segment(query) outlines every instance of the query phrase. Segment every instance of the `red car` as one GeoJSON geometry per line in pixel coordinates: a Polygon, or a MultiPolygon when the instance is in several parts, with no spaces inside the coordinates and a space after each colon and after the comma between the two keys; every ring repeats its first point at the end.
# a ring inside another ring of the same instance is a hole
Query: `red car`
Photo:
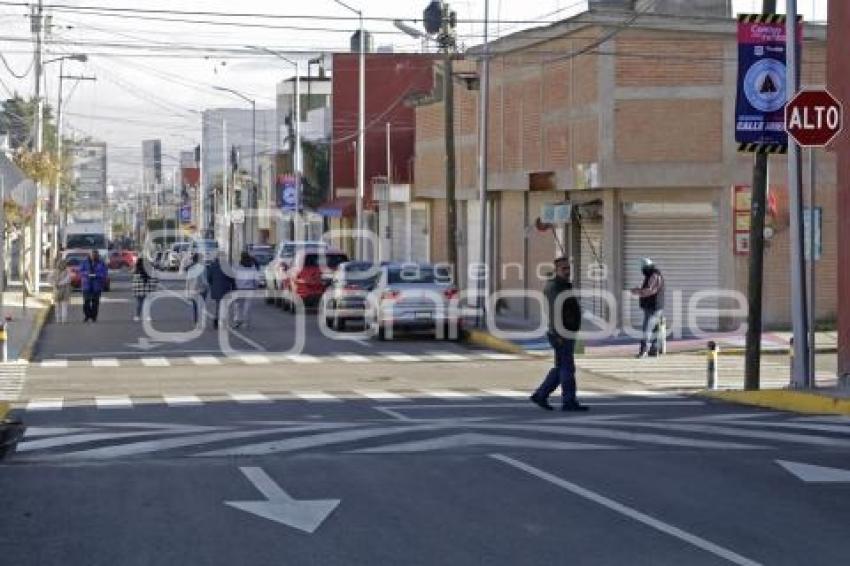
{"type": "MultiPolygon", "coordinates": [[[[286,275],[282,282],[285,297],[298,296],[305,305],[318,303],[327,288],[327,284],[340,264],[350,261],[343,251],[329,249],[321,250],[303,250],[297,253],[290,266],[286,271],[286,275]]],[[[295,313],[295,306],[291,300],[284,298],[284,310],[295,313]]]]}
{"type": "MultiPolygon", "coordinates": [[[[66,269],[70,274],[72,289],[81,289],[81,284],[80,269],[84,260],[90,256],[90,252],[86,250],[69,250],[64,252],[62,258],[66,264],[66,269]]],[[[111,281],[108,274],[104,285],[104,291],[109,291],[111,287],[111,281]]]]}
{"type": "Polygon", "coordinates": [[[111,252],[110,252],[108,265],[109,269],[130,269],[134,268],[137,261],[137,252],[130,250],[116,250],[111,252]]]}

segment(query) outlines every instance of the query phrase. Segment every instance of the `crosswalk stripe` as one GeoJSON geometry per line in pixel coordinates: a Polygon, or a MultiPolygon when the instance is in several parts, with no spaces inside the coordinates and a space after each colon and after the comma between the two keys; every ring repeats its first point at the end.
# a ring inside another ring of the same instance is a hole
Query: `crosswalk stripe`
{"type": "Polygon", "coordinates": [[[91,365],[94,367],[118,367],[119,363],[118,359],[114,358],[95,358],[91,360],[91,365]]]}
{"type": "Polygon", "coordinates": [[[351,363],[368,363],[371,361],[368,357],[360,355],[354,354],[339,354],[334,357],[342,362],[351,363]]]}
{"type": "Polygon", "coordinates": [[[148,357],[144,358],[140,358],[140,362],[147,367],[167,367],[171,365],[168,359],[161,357],[148,357]]]}
{"type": "Polygon", "coordinates": [[[382,352],[378,354],[385,359],[395,362],[417,362],[422,360],[419,357],[407,354],[394,352],[382,352]]]}
{"type": "Polygon", "coordinates": [[[519,397],[524,397],[528,394],[517,390],[509,389],[488,389],[483,391],[488,394],[493,396],[514,398],[519,397]]]}
{"type": "Polygon", "coordinates": [[[163,398],[166,404],[170,406],[202,405],[201,399],[194,395],[164,395],[163,398]]]}
{"type": "Polygon", "coordinates": [[[241,403],[266,403],[271,401],[267,396],[260,393],[247,392],[245,393],[230,393],[229,396],[235,401],[241,403]]]}
{"type": "Polygon", "coordinates": [[[304,354],[295,354],[286,356],[287,359],[295,363],[308,364],[317,363],[321,361],[315,356],[304,354]]]}
{"type": "Polygon", "coordinates": [[[191,356],[189,359],[193,364],[198,365],[220,365],[221,361],[217,358],[213,356],[191,356]]]}
{"type": "Polygon", "coordinates": [[[363,391],[359,390],[354,392],[364,397],[375,400],[389,400],[406,401],[410,399],[408,399],[402,395],[395,393],[387,391],[363,391]]]}
{"type": "Polygon", "coordinates": [[[40,367],[45,368],[68,368],[68,360],[45,360],[41,362],[40,367]]]}
{"type": "Polygon", "coordinates": [[[466,356],[454,353],[435,352],[433,351],[427,353],[429,358],[441,361],[451,362],[462,361],[468,361],[470,358],[466,356]]]}
{"type": "Polygon", "coordinates": [[[264,355],[258,354],[244,354],[237,356],[239,360],[246,364],[251,365],[260,365],[272,363],[269,357],[264,355]]]}
{"type": "Polygon", "coordinates": [[[64,400],[61,397],[56,399],[34,399],[29,401],[26,406],[26,411],[49,410],[58,410],[62,409],[64,400]]]}
{"type": "Polygon", "coordinates": [[[297,397],[307,401],[316,402],[339,402],[343,400],[327,393],[319,391],[304,391],[302,392],[296,391],[291,392],[297,397]]]}
{"type": "Polygon", "coordinates": [[[98,408],[131,408],[133,404],[130,398],[126,396],[117,396],[113,397],[95,397],[95,403],[98,408]]]}
{"type": "Polygon", "coordinates": [[[478,353],[479,357],[489,360],[499,361],[506,360],[517,360],[521,359],[521,356],[512,354],[501,353],[497,352],[484,352],[479,354],[478,353]]]}
{"type": "Polygon", "coordinates": [[[429,396],[444,399],[470,399],[474,396],[459,391],[447,390],[419,390],[423,393],[429,396]]]}

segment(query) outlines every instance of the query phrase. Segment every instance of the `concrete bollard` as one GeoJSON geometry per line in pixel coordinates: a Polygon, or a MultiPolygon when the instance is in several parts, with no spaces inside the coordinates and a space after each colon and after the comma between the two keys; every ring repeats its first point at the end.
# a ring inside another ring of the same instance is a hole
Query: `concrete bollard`
{"type": "Polygon", "coordinates": [[[719,348],[714,341],[708,342],[707,359],[707,389],[712,390],[717,389],[719,385],[718,380],[718,364],[719,348]]]}

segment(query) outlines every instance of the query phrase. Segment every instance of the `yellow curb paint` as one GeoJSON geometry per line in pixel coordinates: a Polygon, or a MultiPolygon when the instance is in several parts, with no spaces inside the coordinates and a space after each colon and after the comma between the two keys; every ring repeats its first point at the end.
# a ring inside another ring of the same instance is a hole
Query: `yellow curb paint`
{"type": "Polygon", "coordinates": [[[496,337],[489,333],[479,330],[471,329],[466,331],[466,341],[470,343],[504,353],[515,354],[525,354],[525,351],[519,346],[511,342],[496,337]]]}
{"type": "Polygon", "coordinates": [[[762,391],[703,391],[698,394],[707,397],[728,402],[807,414],[833,414],[850,415],[850,398],[840,398],[800,391],[784,390],[766,390],[762,391]]]}
{"type": "Polygon", "coordinates": [[[53,308],[53,304],[51,302],[47,307],[37,314],[30,336],[18,356],[19,360],[31,361],[34,353],[35,346],[40,336],[44,326],[53,308]]]}

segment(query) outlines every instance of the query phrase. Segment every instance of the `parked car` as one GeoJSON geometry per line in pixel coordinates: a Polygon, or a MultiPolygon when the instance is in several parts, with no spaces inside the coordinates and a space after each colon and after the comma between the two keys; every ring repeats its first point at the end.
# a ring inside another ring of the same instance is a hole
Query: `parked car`
{"type": "MultiPolygon", "coordinates": [[[[72,249],[63,252],[62,257],[66,264],[66,269],[70,275],[72,289],[81,289],[81,282],[80,269],[84,260],[90,257],[90,251],[81,249],[72,249]]],[[[104,291],[110,291],[111,287],[111,280],[107,271],[107,277],[104,283],[104,291]]]]}
{"type": "Polygon", "coordinates": [[[274,250],[273,246],[266,244],[249,244],[246,248],[246,250],[256,263],[259,270],[259,276],[258,283],[260,288],[265,288],[267,285],[267,281],[265,271],[266,266],[274,259],[274,250]]]}
{"type": "Polygon", "coordinates": [[[344,330],[346,323],[350,321],[364,322],[365,318],[367,299],[367,295],[376,282],[379,271],[378,267],[368,262],[353,261],[341,264],[338,268],[322,297],[321,310],[327,325],[334,330],[344,330]]]}
{"type": "Polygon", "coordinates": [[[297,252],[286,272],[286,276],[281,282],[283,294],[283,309],[295,313],[295,305],[291,298],[298,296],[305,305],[318,304],[334,273],[340,265],[348,261],[348,257],[341,251],[330,248],[307,248],[297,252]]]}
{"type": "Polygon", "coordinates": [[[318,241],[282,241],[277,245],[273,259],[267,264],[263,270],[268,292],[267,293],[267,303],[283,304],[281,297],[275,292],[283,290],[283,282],[287,275],[287,271],[292,263],[298,250],[307,249],[314,250],[320,250],[327,249],[328,245],[324,242],[318,241]]]}
{"type": "Polygon", "coordinates": [[[131,250],[114,250],[110,252],[108,264],[109,269],[133,269],[137,260],[137,253],[131,250]]]}
{"type": "Polygon", "coordinates": [[[448,270],[430,264],[388,263],[380,266],[376,283],[367,296],[366,325],[374,331],[379,339],[384,340],[394,335],[396,329],[417,330],[433,330],[442,327],[444,337],[451,338],[457,336],[457,331],[461,323],[459,311],[453,303],[458,296],[458,289],[452,285],[448,270]]]}
{"type": "Polygon", "coordinates": [[[186,255],[188,254],[192,244],[191,242],[175,242],[171,247],[166,254],[164,262],[164,269],[174,271],[178,271],[184,263],[186,255]]]}

